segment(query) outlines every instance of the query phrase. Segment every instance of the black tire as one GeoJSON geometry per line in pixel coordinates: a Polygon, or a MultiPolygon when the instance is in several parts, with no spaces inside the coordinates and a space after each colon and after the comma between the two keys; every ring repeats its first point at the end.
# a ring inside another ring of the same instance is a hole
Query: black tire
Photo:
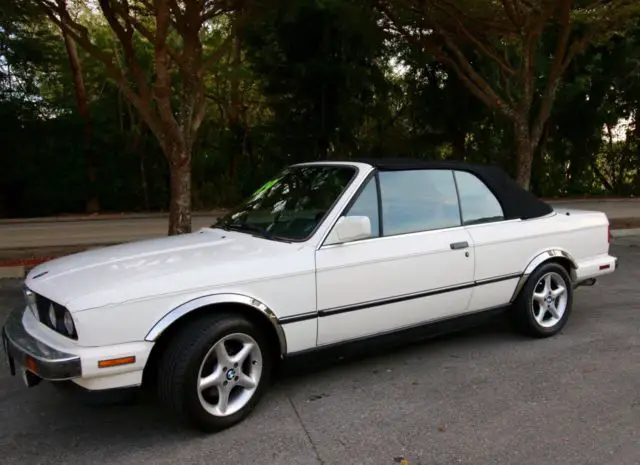
{"type": "Polygon", "coordinates": [[[199,430],[206,432],[216,432],[230,427],[244,420],[256,406],[270,383],[274,357],[267,338],[259,328],[241,315],[230,313],[215,313],[205,315],[188,323],[177,331],[159,360],[157,385],[160,401],[199,430]],[[256,390],[250,400],[239,411],[227,416],[216,416],[208,412],[200,402],[198,386],[200,367],[206,355],[216,343],[226,336],[235,333],[246,334],[255,340],[262,354],[262,372],[256,390]]]}
{"type": "Polygon", "coordinates": [[[541,338],[545,338],[553,336],[560,332],[566,324],[571,314],[573,301],[573,289],[570,276],[565,268],[557,262],[546,262],[539,266],[529,277],[515,301],[512,310],[512,318],[518,330],[529,337],[541,338]],[[539,306],[533,302],[533,297],[536,287],[541,279],[550,272],[563,281],[562,284],[566,290],[566,308],[561,318],[552,326],[546,327],[540,324],[536,319],[536,313],[539,312],[539,306]]]}

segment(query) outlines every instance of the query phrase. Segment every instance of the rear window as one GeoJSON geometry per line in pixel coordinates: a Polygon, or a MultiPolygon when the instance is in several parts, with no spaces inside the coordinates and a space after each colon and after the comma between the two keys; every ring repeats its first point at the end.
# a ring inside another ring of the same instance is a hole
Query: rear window
{"type": "Polygon", "coordinates": [[[462,171],[456,171],[455,176],[460,202],[463,224],[470,225],[504,220],[504,212],[499,202],[495,196],[485,183],[476,176],[470,173],[462,171]]]}

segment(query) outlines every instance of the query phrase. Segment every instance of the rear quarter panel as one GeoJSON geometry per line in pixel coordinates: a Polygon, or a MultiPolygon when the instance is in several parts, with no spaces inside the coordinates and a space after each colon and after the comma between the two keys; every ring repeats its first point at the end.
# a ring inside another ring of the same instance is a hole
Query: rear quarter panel
{"type": "Polygon", "coordinates": [[[468,230],[473,240],[475,248],[476,266],[475,275],[478,280],[514,273],[523,272],[529,263],[539,254],[550,249],[557,249],[567,252],[578,262],[585,260],[598,255],[607,254],[609,249],[608,236],[608,220],[605,214],[600,212],[573,212],[569,215],[556,212],[544,217],[528,220],[518,220],[489,224],[470,226],[468,230]]]}
{"type": "MultiPolygon", "coordinates": [[[[509,221],[469,226],[468,230],[473,240],[475,259],[475,279],[479,281],[523,272],[536,256],[551,249],[561,250],[569,254],[578,265],[588,261],[597,256],[605,255],[609,252],[608,231],[608,219],[604,213],[585,211],[571,211],[568,216],[563,210],[537,219],[509,221]]],[[[475,298],[474,302],[482,301],[484,305],[490,306],[508,303],[517,285],[517,279],[500,283],[479,287],[474,290],[476,297],[483,293],[482,299],[475,298]]]]}

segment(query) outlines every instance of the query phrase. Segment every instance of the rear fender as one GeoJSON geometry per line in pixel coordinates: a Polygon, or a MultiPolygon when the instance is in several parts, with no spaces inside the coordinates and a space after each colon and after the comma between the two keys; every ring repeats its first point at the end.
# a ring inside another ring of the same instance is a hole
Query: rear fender
{"type": "Polygon", "coordinates": [[[533,258],[526,267],[517,284],[510,302],[513,303],[524,286],[530,276],[539,266],[548,261],[560,259],[570,265],[570,274],[573,281],[577,267],[577,262],[571,254],[565,250],[560,248],[553,248],[540,253],[533,258]]]}

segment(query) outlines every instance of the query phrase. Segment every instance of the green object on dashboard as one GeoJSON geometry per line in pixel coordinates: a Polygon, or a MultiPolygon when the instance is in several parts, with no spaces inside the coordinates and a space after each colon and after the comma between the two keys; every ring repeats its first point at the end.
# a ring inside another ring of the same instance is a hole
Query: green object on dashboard
{"type": "Polygon", "coordinates": [[[261,194],[265,191],[270,188],[280,180],[280,178],[276,178],[267,182],[256,191],[252,196],[253,197],[259,196],[261,194]]]}

